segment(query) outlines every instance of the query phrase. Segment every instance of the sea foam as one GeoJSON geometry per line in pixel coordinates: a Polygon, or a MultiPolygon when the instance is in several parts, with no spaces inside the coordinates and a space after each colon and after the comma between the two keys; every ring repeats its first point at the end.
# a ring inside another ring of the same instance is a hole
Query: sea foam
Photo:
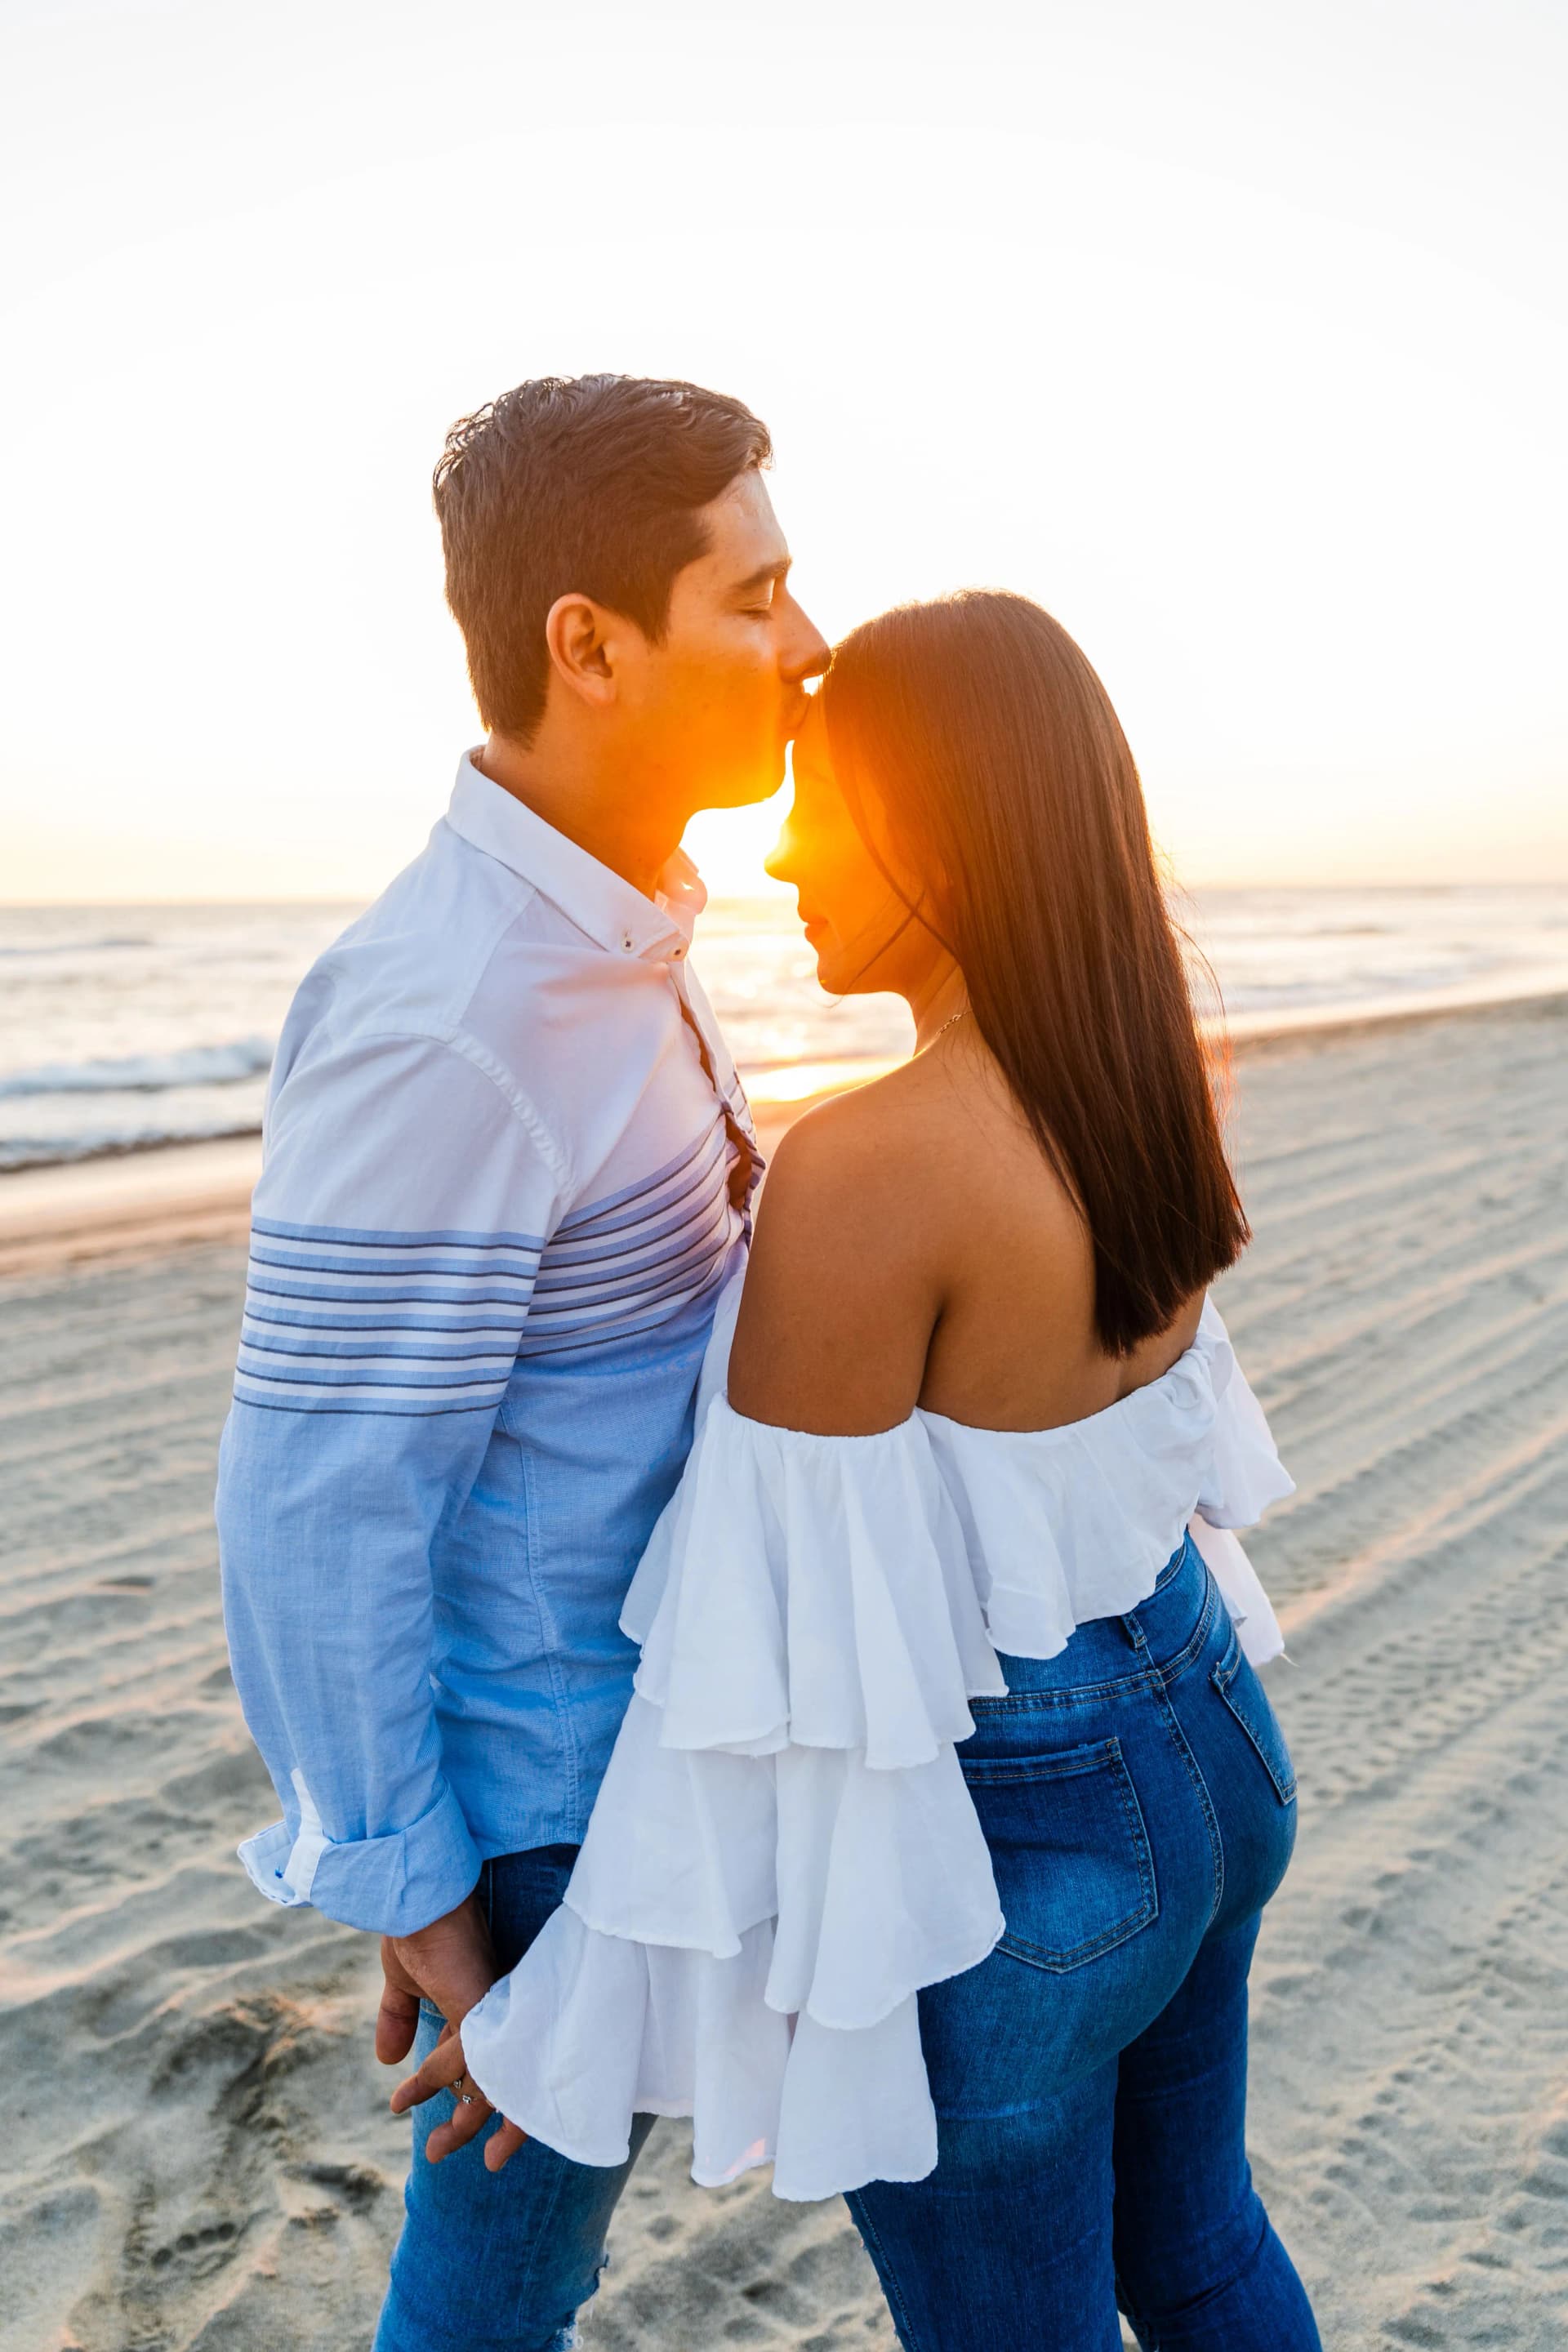
{"type": "Polygon", "coordinates": [[[64,1094],[160,1092],[181,1087],[220,1085],[248,1079],[269,1070],[276,1042],[264,1036],[251,1035],[224,1044],[195,1046],[166,1054],[153,1054],[47,1065],[0,1076],[0,1097],[12,1099],[64,1094]]]}

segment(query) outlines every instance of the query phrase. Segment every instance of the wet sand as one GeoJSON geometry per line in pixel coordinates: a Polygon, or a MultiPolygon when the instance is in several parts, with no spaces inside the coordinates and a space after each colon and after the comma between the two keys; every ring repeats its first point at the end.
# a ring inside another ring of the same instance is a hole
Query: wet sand
{"type": "MultiPolygon", "coordinates": [[[[1554,2347],[1568,2340],[1568,1008],[1559,1003],[1255,1045],[1238,1058],[1236,1132],[1258,1243],[1221,1300],[1300,1488],[1253,1545],[1286,1622],[1294,1663],[1269,1670],[1303,1787],[1298,1859],[1267,1923],[1255,1977],[1252,2135],[1258,2179],[1312,2290],[1334,2352],[1392,2346],[1554,2347]]],[[[363,2352],[397,2222],[405,2138],[369,2051],[373,1944],[311,1914],[264,1906],[232,1860],[234,1842],[275,1810],[239,1718],[224,1660],[210,1507],[214,1452],[226,1402],[242,1275],[234,1186],[184,1191],[231,1223],[213,1230],[175,1206],[177,1170],[145,1218],[120,1216],[107,1257],[79,1200],[49,1248],[0,1214],[0,1448],[6,1507],[0,1528],[0,2052],[11,2088],[0,2172],[0,2345],[100,2352],[363,2352]]],[[[757,2175],[717,2194],[690,2187],[679,2127],[662,2125],[619,2212],[605,2288],[584,2319],[587,2352],[707,2352],[739,2344],[825,2352],[894,2343],[843,2208],[780,2205],[757,2175]]]]}

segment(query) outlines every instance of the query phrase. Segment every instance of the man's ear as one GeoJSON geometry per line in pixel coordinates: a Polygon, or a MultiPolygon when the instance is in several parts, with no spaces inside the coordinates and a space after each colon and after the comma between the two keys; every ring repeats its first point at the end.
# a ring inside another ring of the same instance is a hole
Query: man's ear
{"type": "Polygon", "coordinates": [[[570,593],[558,598],[550,609],[545,625],[546,642],[552,667],[567,690],[584,702],[603,709],[616,699],[616,646],[627,625],[622,617],[581,593],[570,593]]]}

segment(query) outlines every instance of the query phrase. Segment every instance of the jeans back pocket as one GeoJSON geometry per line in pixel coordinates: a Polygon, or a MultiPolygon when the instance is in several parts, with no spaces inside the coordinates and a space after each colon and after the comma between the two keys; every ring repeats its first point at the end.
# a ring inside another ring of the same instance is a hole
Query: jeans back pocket
{"type": "Polygon", "coordinates": [[[1119,1739],[1112,1737],[1054,1754],[959,1759],[990,1851],[1006,1928],[997,1948],[1042,1969],[1061,1973],[1077,1969],[1132,1937],[1157,1917],[1158,1901],[1147,1829],[1119,1739]]]}
{"type": "Polygon", "coordinates": [[[1292,1803],[1297,1794],[1296,1775],[1284,1736],[1258,1675],[1243,1653],[1234,1626],[1225,1654],[1212,1671],[1213,1685],[1249,1739],[1266,1769],[1281,1805],[1292,1803]]]}

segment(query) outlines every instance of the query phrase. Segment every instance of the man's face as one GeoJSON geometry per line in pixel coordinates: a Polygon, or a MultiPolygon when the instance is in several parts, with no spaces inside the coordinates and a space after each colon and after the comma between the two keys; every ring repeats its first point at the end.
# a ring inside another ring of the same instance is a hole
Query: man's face
{"type": "Polygon", "coordinates": [[[638,767],[679,777],[691,809],[740,805],[769,798],[784,778],[787,747],[810,707],[804,683],[827,668],[830,648],[787,587],[790,555],[760,472],[742,474],[704,512],[709,550],[675,576],[663,642],[643,643],[634,662],[619,673],[622,719],[635,740],[638,767]]]}

